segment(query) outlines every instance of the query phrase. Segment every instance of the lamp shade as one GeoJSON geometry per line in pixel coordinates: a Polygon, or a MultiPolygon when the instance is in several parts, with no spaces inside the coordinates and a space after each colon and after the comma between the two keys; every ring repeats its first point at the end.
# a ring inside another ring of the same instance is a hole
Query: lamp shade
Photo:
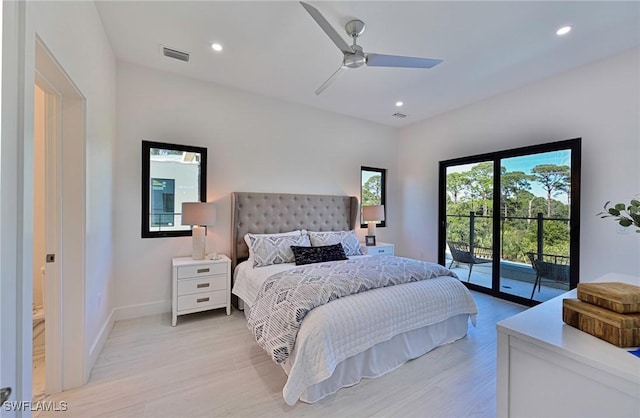
{"type": "Polygon", "coordinates": [[[364,222],[374,222],[381,221],[385,220],[385,216],[384,205],[372,205],[370,206],[363,206],[362,218],[364,222]]]}
{"type": "Polygon", "coordinates": [[[214,225],[216,220],[216,213],[215,204],[212,202],[182,202],[182,212],[181,225],[214,225]]]}

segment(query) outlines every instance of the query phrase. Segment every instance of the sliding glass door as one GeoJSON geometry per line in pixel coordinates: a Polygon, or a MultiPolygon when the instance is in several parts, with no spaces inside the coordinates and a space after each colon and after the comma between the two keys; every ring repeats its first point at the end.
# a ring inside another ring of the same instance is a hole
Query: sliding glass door
{"type": "Polygon", "coordinates": [[[472,288],[507,299],[531,305],[547,300],[575,287],[578,281],[579,228],[580,139],[565,141],[440,162],[440,203],[439,262],[456,272],[460,280],[472,288]]]}

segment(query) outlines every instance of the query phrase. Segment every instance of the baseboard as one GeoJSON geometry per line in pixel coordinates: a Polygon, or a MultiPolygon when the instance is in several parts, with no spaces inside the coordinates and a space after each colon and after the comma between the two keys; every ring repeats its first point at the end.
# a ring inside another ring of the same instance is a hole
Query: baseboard
{"type": "Polygon", "coordinates": [[[85,382],[87,381],[98,357],[101,352],[113,327],[115,322],[120,320],[131,319],[145,316],[159,314],[167,312],[171,312],[171,301],[159,301],[143,304],[133,305],[122,307],[114,308],[105,322],[91,347],[89,352],[87,372],[85,378],[85,382]]]}
{"type": "Polygon", "coordinates": [[[91,347],[89,352],[88,363],[86,370],[85,382],[87,382],[91,372],[99,355],[102,351],[112,328],[115,322],[115,309],[113,309],[100,330],[94,341],[91,347]]]}
{"type": "Polygon", "coordinates": [[[119,307],[114,309],[114,315],[116,321],[141,317],[171,312],[171,301],[158,301],[141,304],[119,307]]]}

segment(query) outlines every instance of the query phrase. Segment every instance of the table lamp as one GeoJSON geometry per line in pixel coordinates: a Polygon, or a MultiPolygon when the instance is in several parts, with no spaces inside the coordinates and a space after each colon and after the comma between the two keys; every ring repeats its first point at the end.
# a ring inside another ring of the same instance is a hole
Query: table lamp
{"type": "Polygon", "coordinates": [[[206,249],[206,226],[215,225],[216,215],[215,203],[211,202],[182,202],[182,216],[181,225],[192,225],[192,259],[197,260],[205,259],[206,249]]]}
{"type": "Polygon", "coordinates": [[[368,224],[368,234],[366,238],[366,245],[375,245],[376,222],[385,221],[385,214],[384,205],[372,205],[370,206],[363,206],[362,215],[362,220],[368,224]]]}

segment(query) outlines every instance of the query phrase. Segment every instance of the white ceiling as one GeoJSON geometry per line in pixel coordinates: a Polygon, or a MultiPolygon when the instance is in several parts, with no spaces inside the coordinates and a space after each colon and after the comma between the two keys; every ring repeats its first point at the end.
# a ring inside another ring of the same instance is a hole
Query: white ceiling
{"type": "Polygon", "coordinates": [[[366,52],[444,59],[443,63],[431,69],[382,68],[364,67],[348,71],[318,97],[313,93],[341,64],[342,54],[297,1],[222,2],[218,1],[98,1],[97,7],[109,39],[118,59],[165,71],[393,126],[404,126],[590,62],[618,53],[640,44],[640,2],[517,1],[513,2],[360,1],[338,2],[310,1],[350,44],[343,27],[348,20],[357,18],[366,22],[366,30],[358,40],[366,52]],[[163,57],[160,45],[190,52],[191,60],[187,63],[163,57]],[[573,31],[562,38],[555,34],[556,29],[567,24],[573,25],[573,31]],[[399,111],[408,115],[405,119],[394,118],[396,100],[406,103],[399,111]],[[210,42],[219,42],[225,47],[222,53],[212,52],[210,42]]]}

